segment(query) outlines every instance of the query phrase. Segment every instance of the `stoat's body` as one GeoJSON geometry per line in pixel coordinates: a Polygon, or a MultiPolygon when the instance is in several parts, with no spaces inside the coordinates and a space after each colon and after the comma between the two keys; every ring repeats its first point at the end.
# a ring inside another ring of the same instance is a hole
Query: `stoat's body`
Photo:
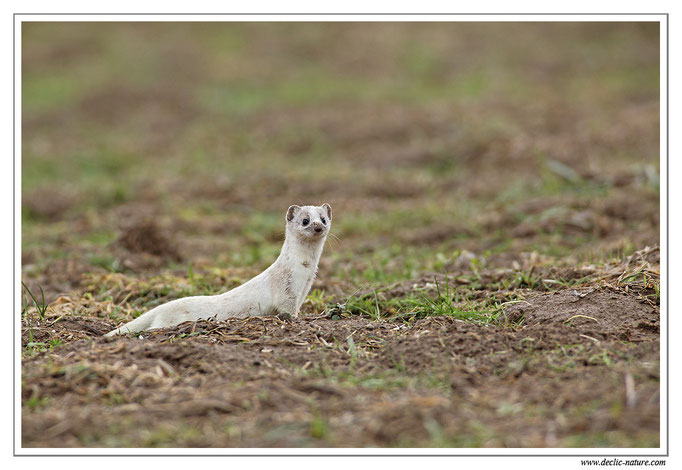
{"type": "Polygon", "coordinates": [[[239,317],[277,315],[297,317],[301,306],[309,292],[317,271],[318,264],[331,223],[332,213],[329,203],[321,206],[290,206],[286,215],[286,237],[280,254],[276,261],[264,271],[247,282],[223,294],[212,296],[197,296],[177,299],[157,307],[126,324],[110,332],[106,336],[137,332],[150,329],[174,326],[183,322],[214,318],[221,320],[232,317],[239,317]]]}

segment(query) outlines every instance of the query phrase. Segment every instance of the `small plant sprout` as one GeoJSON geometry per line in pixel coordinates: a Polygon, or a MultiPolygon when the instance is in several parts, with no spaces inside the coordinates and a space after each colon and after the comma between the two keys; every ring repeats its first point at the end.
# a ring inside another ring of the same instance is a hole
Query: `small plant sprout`
{"type": "Polygon", "coordinates": [[[44,320],[45,316],[48,306],[45,302],[44,292],[41,286],[38,286],[40,290],[41,294],[41,300],[39,303],[36,297],[26,284],[22,280],[22,285],[29,295],[33,301],[35,307],[41,319],[44,320]]]}
{"type": "MultiPolygon", "coordinates": [[[[345,302],[340,302],[333,305],[329,306],[325,309],[325,313],[328,318],[335,320],[342,318],[348,311],[353,309],[347,309],[348,304],[354,297],[356,293],[360,290],[365,287],[370,287],[367,285],[357,288],[353,293],[349,295],[345,302]]],[[[358,307],[357,309],[364,313],[366,313],[363,309],[358,307]]]]}

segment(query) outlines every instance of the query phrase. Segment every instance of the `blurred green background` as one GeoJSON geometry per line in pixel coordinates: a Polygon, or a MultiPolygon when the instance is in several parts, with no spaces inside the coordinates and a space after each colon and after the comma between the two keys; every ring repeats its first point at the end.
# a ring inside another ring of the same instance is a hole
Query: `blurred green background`
{"type": "MultiPolygon", "coordinates": [[[[22,238],[25,276],[49,284],[63,271],[173,269],[177,265],[262,268],[273,260],[281,244],[284,212],[289,205],[331,203],[335,212],[333,231],[340,239],[323,259],[328,273],[351,282],[400,280],[451,267],[466,249],[490,266],[506,266],[530,253],[564,264],[627,253],[658,241],[659,104],[659,25],[655,23],[125,23],[22,23],[22,238]],[[150,220],[171,235],[174,248],[160,251],[161,262],[144,266],[124,260],[155,251],[129,242],[121,254],[114,249],[126,232],[150,220]]],[[[53,286],[57,290],[79,286],[76,274],[53,286]]]]}

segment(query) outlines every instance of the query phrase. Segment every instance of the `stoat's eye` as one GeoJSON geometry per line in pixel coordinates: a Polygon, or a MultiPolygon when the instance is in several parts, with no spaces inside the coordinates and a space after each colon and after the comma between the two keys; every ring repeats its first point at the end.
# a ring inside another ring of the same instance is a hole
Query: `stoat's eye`
{"type": "Polygon", "coordinates": [[[310,222],[308,218],[304,218],[302,221],[302,224],[303,226],[307,226],[309,223],[310,222]]]}
{"type": "Polygon", "coordinates": [[[321,217],[321,222],[325,225],[326,225],[326,221],[325,217],[321,217]]]}

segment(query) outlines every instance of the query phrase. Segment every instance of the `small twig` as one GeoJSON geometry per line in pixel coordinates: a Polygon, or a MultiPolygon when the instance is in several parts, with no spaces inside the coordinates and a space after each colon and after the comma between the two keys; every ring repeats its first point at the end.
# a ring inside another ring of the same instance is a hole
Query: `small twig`
{"type": "Polygon", "coordinates": [[[57,423],[44,431],[43,436],[45,438],[54,438],[66,432],[72,428],[73,422],[68,419],[57,423]]]}
{"type": "Polygon", "coordinates": [[[578,314],[573,316],[572,316],[563,322],[566,323],[567,323],[574,318],[581,317],[589,319],[594,321],[598,323],[600,323],[599,320],[589,316],[578,314]]]}
{"type": "Polygon", "coordinates": [[[580,334],[579,336],[589,339],[597,343],[601,342],[598,339],[588,336],[589,335],[580,334]]]}
{"type": "Polygon", "coordinates": [[[635,388],[635,384],[634,379],[631,373],[627,373],[625,376],[625,387],[626,405],[629,409],[635,406],[637,399],[635,388]]]}
{"type": "Polygon", "coordinates": [[[505,302],[499,304],[501,308],[502,307],[511,304],[525,303],[527,305],[532,307],[532,304],[529,302],[525,300],[513,300],[505,302]]]}
{"type": "Polygon", "coordinates": [[[65,315],[60,315],[59,317],[52,321],[47,323],[47,326],[50,327],[54,325],[65,317],[65,315]]]}

